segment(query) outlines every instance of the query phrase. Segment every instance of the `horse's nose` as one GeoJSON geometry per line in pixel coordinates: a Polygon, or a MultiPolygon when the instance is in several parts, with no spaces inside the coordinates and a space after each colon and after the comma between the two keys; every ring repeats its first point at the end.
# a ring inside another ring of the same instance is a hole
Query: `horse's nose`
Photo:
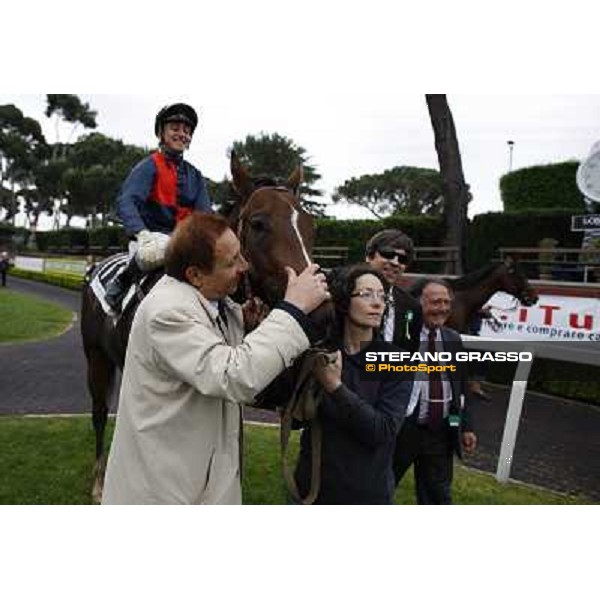
{"type": "Polygon", "coordinates": [[[531,289],[530,289],[526,291],[526,293],[525,298],[528,306],[532,306],[536,304],[537,303],[539,299],[538,295],[535,290],[531,289]]]}

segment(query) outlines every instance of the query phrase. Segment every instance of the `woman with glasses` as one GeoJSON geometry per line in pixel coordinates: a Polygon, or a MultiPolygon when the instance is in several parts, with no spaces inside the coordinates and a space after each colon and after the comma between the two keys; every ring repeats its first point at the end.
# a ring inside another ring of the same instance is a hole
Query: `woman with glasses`
{"type": "MultiPolygon", "coordinates": [[[[385,280],[381,274],[365,263],[339,270],[330,283],[330,292],[336,308],[338,350],[335,362],[317,365],[312,373],[325,390],[319,408],[319,416],[322,429],[321,484],[316,504],[393,504],[394,485],[392,459],[396,436],[403,419],[409,399],[410,381],[400,373],[382,380],[374,376],[368,380],[365,376],[364,353],[375,348],[379,351],[398,349],[377,339],[386,301],[385,280]]],[[[302,432],[300,457],[294,474],[301,497],[306,497],[310,488],[311,466],[311,433],[309,425],[302,432]]]]}

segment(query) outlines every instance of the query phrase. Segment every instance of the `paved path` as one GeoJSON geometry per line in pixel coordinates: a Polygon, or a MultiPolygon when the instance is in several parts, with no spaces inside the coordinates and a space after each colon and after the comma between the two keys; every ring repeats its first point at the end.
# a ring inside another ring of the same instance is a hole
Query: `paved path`
{"type": "MultiPolygon", "coordinates": [[[[562,491],[579,492],[600,502],[600,408],[528,392],[524,405],[512,469],[512,478],[562,491]]],[[[61,304],[77,313],[77,321],[65,335],[46,342],[9,345],[0,345],[0,414],[16,414],[89,413],[91,404],[85,385],[85,364],[80,340],[78,316],[80,297],[78,293],[34,282],[9,278],[9,287],[15,290],[38,295],[61,304]]],[[[480,444],[477,454],[468,460],[469,465],[492,472],[496,469],[509,393],[506,388],[494,387],[491,391],[494,400],[490,403],[478,402],[473,408],[480,444]]],[[[276,417],[271,413],[247,409],[246,419],[276,423],[276,417]]]]}
{"type": "MultiPolygon", "coordinates": [[[[526,396],[521,417],[511,473],[512,478],[562,491],[579,492],[600,502],[600,408],[580,403],[530,392],[526,396]]],[[[496,386],[487,388],[493,399],[490,403],[478,401],[473,408],[474,418],[478,436],[481,442],[478,452],[466,461],[469,465],[495,473],[501,444],[510,390],[496,386]]]]}
{"type": "Polygon", "coordinates": [[[91,400],[88,395],[85,382],[85,362],[79,328],[79,315],[80,293],[37,282],[9,277],[8,287],[16,291],[36,295],[61,305],[74,312],[75,320],[71,328],[62,336],[41,342],[28,342],[11,345],[0,345],[0,414],[88,413],[91,409],[91,400]]]}

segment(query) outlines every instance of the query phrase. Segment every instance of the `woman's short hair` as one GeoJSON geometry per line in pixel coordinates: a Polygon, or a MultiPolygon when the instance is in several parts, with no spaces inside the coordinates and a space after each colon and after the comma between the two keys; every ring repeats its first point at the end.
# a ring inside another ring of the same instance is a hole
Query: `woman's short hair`
{"type": "Polygon", "coordinates": [[[215,266],[215,246],[217,241],[229,227],[228,223],[222,216],[195,212],[178,224],[174,232],[167,248],[165,260],[165,273],[181,281],[186,281],[185,273],[188,267],[195,266],[205,273],[211,273],[215,266]]]}

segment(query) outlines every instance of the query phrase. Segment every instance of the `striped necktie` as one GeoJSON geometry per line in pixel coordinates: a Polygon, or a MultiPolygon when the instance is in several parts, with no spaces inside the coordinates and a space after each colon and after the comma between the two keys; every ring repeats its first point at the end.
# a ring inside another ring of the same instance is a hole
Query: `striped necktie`
{"type": "MultiPolygon", "coordinates": [[[[429,399],[427,417],[427,424],[430,429],[436,431],[442,428],[443,421],[443,410],[444,406],[443,399],[443,391],[441,373],[437,371],[429,372],[429,399]]],[[[431,354],[436,352],[435,342],[437,329],[429,329],[428,340],[428,350],[431,354]]]]}

